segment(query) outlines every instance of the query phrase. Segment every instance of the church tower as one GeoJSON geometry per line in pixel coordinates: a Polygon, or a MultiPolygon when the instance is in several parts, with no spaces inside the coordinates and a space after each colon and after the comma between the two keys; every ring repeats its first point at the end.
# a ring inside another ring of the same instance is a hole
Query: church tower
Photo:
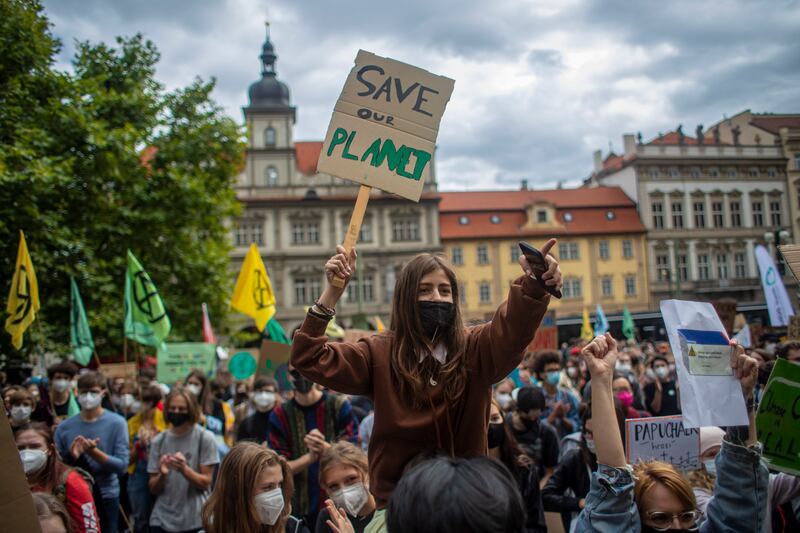
{"type": "Polygon", "coordinates": [[[249,104],[243,108],[247,130],[246,168],[238,183],[240,196],[252,196],[257,192],[258,196],[271,195],[267,188],[275,191],[292,186],[295,167],[293,132],[296,116],[296,108],[290,105],[290,91],[288,86],[277,79],[276,65],[277,57],[274,46],[270,38],[269,23],[266,23],[267,33],[260,55],[261,65],[261,79],[250,85],[248,92],[249,104]]]}

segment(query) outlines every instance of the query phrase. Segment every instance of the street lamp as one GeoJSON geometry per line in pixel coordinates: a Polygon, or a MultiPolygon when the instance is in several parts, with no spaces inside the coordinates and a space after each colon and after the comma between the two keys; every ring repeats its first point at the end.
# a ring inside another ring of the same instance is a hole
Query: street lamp
{"type": "Polygon", "coordinates": [[[790,238],[790,231],[783,229],[778,229],[778,230],[766,232],[764,235],[764,239],[770,248],[773,248],[774,243],[773,257],[777,263],[778,269],[781,276],[785,276],[785,264],[781,255],[777,253],[778,248],[781,244],[788,243],[790,238]]]}

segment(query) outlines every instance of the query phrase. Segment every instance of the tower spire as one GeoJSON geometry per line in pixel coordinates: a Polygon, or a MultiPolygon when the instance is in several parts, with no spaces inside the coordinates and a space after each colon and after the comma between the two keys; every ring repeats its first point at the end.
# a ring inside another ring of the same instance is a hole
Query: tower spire
{"type": "Polygon", "coordinates": [[[265,26],[266,34],[265,41],[262,47],[262,52],[260,56],[262,64],[262,69],[261,71],[262,77],[267,76],[276,76],[275,64],[277,59],[274,48],[270,38],[270,24],[268,20],[265,20],[265,26]]]}

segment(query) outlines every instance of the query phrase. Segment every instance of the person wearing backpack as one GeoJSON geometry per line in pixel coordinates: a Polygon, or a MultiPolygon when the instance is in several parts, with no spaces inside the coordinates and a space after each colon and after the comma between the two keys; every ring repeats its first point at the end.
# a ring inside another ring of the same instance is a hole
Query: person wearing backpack
{"type": "Polygon", "coordinates": [[[220,460],[214,434],[198,425],[201,412],[194,395],[182,386],[175,386],[167,396],[164,405],[166,423],[170,425],[169,429],[157,435],[151,442],[147,468],[151,493],[156,497],[149,523],[151,533],[197,532],[202,528],[201,510],[211,491],[213,473],[220,460]]]}
{"type": "Polygon", "coordinates": [[[99,519],[92,494],[93,480],[92,476],[82,469],[69,467],[59,460],[49,428],[44,423],[32,423],[18,428],[15,437],[15,441],[31,491],[35,493],[45,493],[53,495],[65,506],[72,522],[74,533],[96,533],[100,532],[99,519]]]}

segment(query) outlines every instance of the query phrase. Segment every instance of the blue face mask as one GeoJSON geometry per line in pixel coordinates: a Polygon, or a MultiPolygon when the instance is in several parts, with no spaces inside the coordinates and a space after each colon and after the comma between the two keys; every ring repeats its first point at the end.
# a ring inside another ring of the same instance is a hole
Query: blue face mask
{"type": "Polygon", "coordinates": [[[560,379],[560,372],[556,371],[552,371],[547,373],[546,379],[547,383],[551,385],[555,385],[559,383],[560,379]]]}
{"type": "Polygon", "coordinates": [[[706,471],[709,475],[716,476],[716,469],[715,458],[710,458],[712,459],[706,459],[702,460],[702,462],[706,471]]]}

